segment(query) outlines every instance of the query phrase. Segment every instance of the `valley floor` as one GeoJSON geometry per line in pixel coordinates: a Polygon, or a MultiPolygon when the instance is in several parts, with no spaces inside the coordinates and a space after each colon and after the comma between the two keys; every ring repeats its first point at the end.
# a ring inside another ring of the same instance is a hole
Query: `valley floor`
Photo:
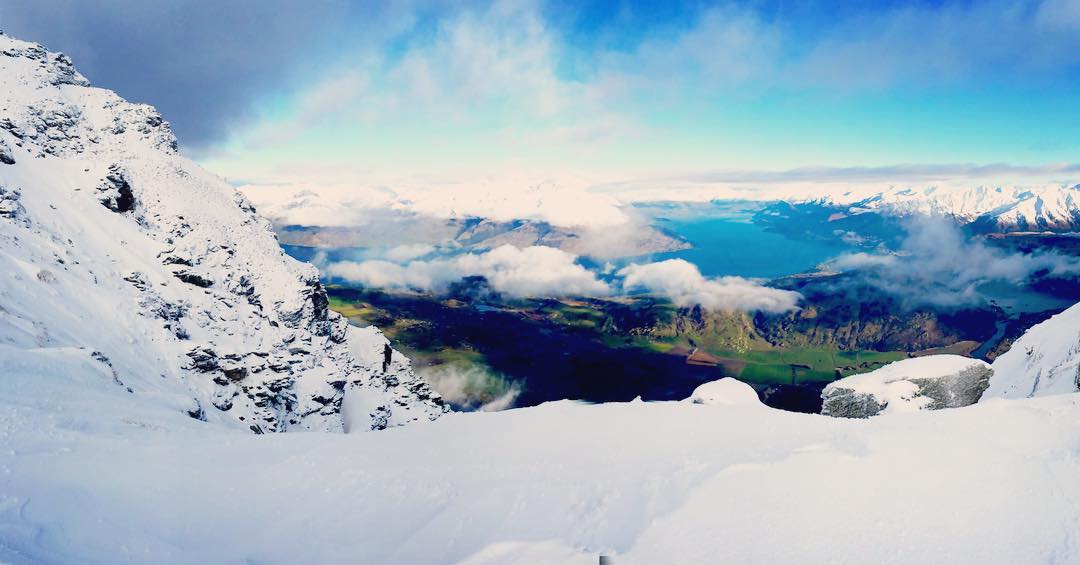
{"type": "Polygon", "coordinates": [[[755,405],[721,406],[671,402],[590,405],[562,402],[497,413],[451,414],[437,421],[379,432],[344,435],[308,433],[256,435],[222,429],[134,397],[109,382],[87,382],[86,378],[33,376],[0,379],[0,562],[103,562],[596,563],[598,554],[616,555],[616,563],[1078,563],[1080,552],[1080,395],[991,402],[960,409],[854,420],[790,413],[755,405]]]}

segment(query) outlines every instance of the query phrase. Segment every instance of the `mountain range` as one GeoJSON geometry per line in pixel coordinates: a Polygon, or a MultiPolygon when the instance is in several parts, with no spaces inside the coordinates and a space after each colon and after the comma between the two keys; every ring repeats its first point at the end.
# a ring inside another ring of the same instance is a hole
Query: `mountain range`
{"type": "Polygon", "coordinates": [[[0,35],[0,478],[0,560],[13,563],[130,562],[594,563],[604,554],[624,563],[691,562],[942,562],[1067,563],[1080,561],[1080,484],[1079,305],[1032,328],[994,362],[987,392],[977,404],[957,409],[884,414],[863,421],[769,410],[738,382],[712,386],[687,401],[586,404],[563,401],[499,413],[453,414],[375,327],[357,328],[331,310],[315,269],[283,255],[270,224],[234,188],[179,154],[169,126],[156,111],[90,85],[68,58],[35,44],[0,35]]]}

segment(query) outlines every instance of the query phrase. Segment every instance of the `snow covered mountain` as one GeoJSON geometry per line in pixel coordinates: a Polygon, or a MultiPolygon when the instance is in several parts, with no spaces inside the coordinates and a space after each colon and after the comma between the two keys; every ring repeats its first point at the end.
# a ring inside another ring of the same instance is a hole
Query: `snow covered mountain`
{"type": "Polygon", "coordinates": [[[850,215],[869,211],[902,216],[917,214],[950,216],[983,232],[1050,231],[1055,232],[1080,231],[1080,184],[1044,184],[1029,186],[960,186],[892,187],[869,195],[862,192],[851,192],[821,197],[816,196],[793,199],[846,208],[850,215]]]}
{"type": "Polygon", "coordinates": [[[1080,396],[1064,385],[1076,374],[1080,305],[1034,328],[995,362],[991,387],[1019,382],[1019,400],[994,399],[963,408],[850,420],[777,411],[761,405],[747,385],[729,380],[703,385],[688,401],[586,405],[566,401],[506,412],[440,415],[446,410],[375,328],[353,329],[328,309],[314,269],[283,257],[267,224],[227,185],[176,154],[169,128],[152,109],[87,86],[65,57],[0,35],[0,467],[0,563],[189,563],[193,562],[326,563],[596,563],[598,554],[614,555],[617,563],[1073,563],[1080,562],[1080,427],[1080,396]],[[435,422],[368,434],[250,434],[255,430],[362,430],[438,418],[435,422]]]}
{"type": "Polygon", "coordinates": [[[62,372],[104,378],[139,402],[156,403],[191,416],[261,432],[296,429],[334,431],[375,429],[439,417],[447,408],[375,328],[354,328],[331,310],[314,268],[284,256],[269,225],[237,191],[179,154],[168,123],[150,106],[129,103],[110,91],[92,87],[65,56],[36,45],[0,35],[0,373],[6,378],[62,372]]]}
{"type": "Polygon", "coordinates": [[[1013,343],[1009,351],[994,360],[993,366],[994,374],[987,389],[982,398],[986,400],[994,398],[1020,398],[1080,392],[1080,303],[1029,329],[1013,343]]]}

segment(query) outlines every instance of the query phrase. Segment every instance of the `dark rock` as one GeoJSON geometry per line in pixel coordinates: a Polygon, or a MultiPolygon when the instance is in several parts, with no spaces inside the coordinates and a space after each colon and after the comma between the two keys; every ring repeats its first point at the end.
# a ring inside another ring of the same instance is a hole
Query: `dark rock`
{"type": "Polygon", "coordinates": [[[187,411],[187,413],[191,418],[196,419],[202,421],[206,421],[206,414],[200,402],[196,398],[195,403],[195,407],[187,411]]]}
{"type": "Polygon", "coordinates": [[[203,288],[207,288],[213,285],[213,281],[202,276],[202,275],[186,270],[182,270],[174,273],[177,278],[186,283],[194,285],[203,288]]]}
{"type": "Polygon", "coordinates": [[[146,290],[149,288],[149,284],[146,280],[142,273],[135,271],[124,274],[122,278],[140,290],[146,290]]]}
{"type": "Polygon", "coordinates": [[[161,260],[164,265],[181,265],[191,267],[192,263],[190,259],[185,258],[175,255],[168,255],[161,260]]]}
{"type": "Polygon", "coordinates": [[[203,372],[210,372],[218,370],[220,367],[218,356],[214,351],[206,347],[198,347],[188,352],[187,355],[191,360],[192,364],[191,368],[203,372]]]}
{"type": "Polygon", "coordinates": [[[15,164],[15,161],[13,153],[9,146],[8,146],[4,140],[0,139],[0,163],[11,165],[15,164]]]}
{"type": "Polygon", "coordinates": [[[28,226],[29,222],[25,210],[20,201],[21,196],[21,192],[17,189],[0,186],[0,217],[5,218],[22,223],[28,226]]]}
{"type": "Polygon", "coordinates": [[[131,212],[135,209],[136,201],[133,191],[125,173],[116,165],[112,165],[102,184],[97,187],[99,194],[98,198],[101,203],[112,211],[119,213],[131,212]]]}
{"type": "Polygon", "coordinates": [[[230,381],[239,381],[244,379],[248,374],[248,369],[245,367],[231,367],[222,370],[224,374],[230,381]]]}

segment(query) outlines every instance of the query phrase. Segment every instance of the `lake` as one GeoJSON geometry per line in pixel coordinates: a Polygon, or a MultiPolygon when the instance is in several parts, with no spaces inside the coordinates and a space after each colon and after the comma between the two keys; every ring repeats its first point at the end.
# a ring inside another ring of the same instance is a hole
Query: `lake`
{"type": "Polygon", "coordinates": [[[839,240],[833,242],[810,239],[794,239],[769,231],[765,227],[751,222],[754,208],[716,204],[688,209],[655,209],[657,225],[688,240],[694,246],[689,249],[654,255],[653,260],[680,258],[696,264],[705,276],[735,275],[752,278],[774,278],[812,270],[821,263],[854,249],[839,240]]]}

